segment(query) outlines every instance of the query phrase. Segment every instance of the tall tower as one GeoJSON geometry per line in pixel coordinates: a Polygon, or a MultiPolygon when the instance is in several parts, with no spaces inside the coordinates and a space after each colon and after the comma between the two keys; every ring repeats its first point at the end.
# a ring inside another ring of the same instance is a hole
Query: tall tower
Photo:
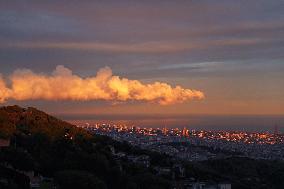
{"type": "Polygon", "coordinates": [[[162,130],[163,135],[167,135],[168,130],[167,129],[165,125],[162,130]]]}
{"type": "Polygon", "coordinates": [[[189,136],[189,132],[187,128],[186,130],[185,126],[182,131],[182,136],[187,137],[189,136]]]}

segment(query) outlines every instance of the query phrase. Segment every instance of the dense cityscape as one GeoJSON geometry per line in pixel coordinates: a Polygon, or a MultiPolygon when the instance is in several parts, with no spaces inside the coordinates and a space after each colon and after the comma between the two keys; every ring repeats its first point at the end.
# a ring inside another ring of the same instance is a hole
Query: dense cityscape
{"type": "Polygon", "coordinates": [[[91,188],[104,189],[182,189],[224,189],[241,188],[246,189],[257,188],[261,189],[282,187],[284,166],[283,159],[284,145],[283,134],[260,133],[194,130],[173,128],[141,128],[133,126],[105,124],[83,124],[73,125],[58,119],[34,108],[22,108],[18,106],[9,106],[0,108],[0,166],[0,188],[7,189],[13,188],[22,189],[38,188],[43,189],[53,189],[58,188],[63,189],[78,188],[87,189],[91,188]]]}
{"type": "Polygon", "coordinates": [[[284,135],[278,133],[277,128],[274,134],[268,132],[262,133],[251,132],[223,131],[190,130],[186,128],[181,129],[177,128],[142,128],[133,126],[104,124],[97,124],[91,125],[87,123],[80,126],[96,134],[105,135],[110,137],[118,141],[126,141],[135,146],[139,146],[143,149],[154,151],[161,153],[167,154],[173,157],[180,159],[192,161],[199,161],[229,157],[233,156],[246,157],[257,159],[284,160],[284,135]]]}

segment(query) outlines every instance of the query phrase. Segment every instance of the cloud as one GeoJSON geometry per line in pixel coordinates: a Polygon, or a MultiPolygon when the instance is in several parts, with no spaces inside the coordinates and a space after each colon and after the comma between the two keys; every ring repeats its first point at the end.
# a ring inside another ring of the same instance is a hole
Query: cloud
{"type": "Polygon", "coordinates": [[[10,97],[10,93],[11,93],[10,89],[7,88],[5,83],[1,74],[0,75],[0,103],[6,101],[4,100],[10,97]]]}
{"type": "Polygon", "coordinates": [[[68,50],[91,51],[97,52],[120,53],[135,53],[133,54],[142,53],[149,54],[170,53],[185,52],[192,50],[199,50],[211,48],[229,46],[233,47],[255,45],[260,44],[267,43],[267,41],[263,39],[258,39],[253,38],[249,39],[236,39],[216,40],[202,41],[204,42],[188,41],[177,42],[169,41],[154,41],[138,43],[111,43],[89,42],[43,42],[39,43],[35,42],[31,42],[11,43],[4,46],[0,46],[0,48],[8,48],[37,49],[51,49],[68,50]]]}
{"type": "Polygon", "coordinates": [[[200,91],[182,88],[181,86],[177,86],[173,87],[166,83],[156,82],[149,84],[144,84],[137,80],[132,80],[113,75],[112,70],[108,67],[103,68],[98,71],[96,76],[92,77],[83,78],[72,73],[71,70],[61,65],[59,65],[52,74],[48,75],[35,73],[27,69],[16,70],[13,74],[9,76],[9,83],[11,83],[11,87],[7,87],[5,80],[0,76],[0,102],[4,102],[9,99],[20,100],[18,101],[27,100],[76,100],[80,101],[103,100],[109,100],[115,102],[132,100],[139,101],[155,102],[164,105],[180,103],[194,99],[200,99],[204,98],[204,94],[200,91]]]}

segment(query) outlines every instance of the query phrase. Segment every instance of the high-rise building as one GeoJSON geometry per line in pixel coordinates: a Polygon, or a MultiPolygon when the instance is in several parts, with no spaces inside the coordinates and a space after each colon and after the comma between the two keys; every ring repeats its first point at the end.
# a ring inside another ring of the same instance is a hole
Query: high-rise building
{"type": "Polygon", "coordinates": [[[162,131],[163,135],[167,135],[168,131],[169,130],[165,127],[167,126],[163,127],[162,131]]]}
{"type": "Polygon", "coordinates": [[[187,130],[185,126],[182,131],[182,136],[187,137],[189,136],[189,131],[188,128],[187,130]]]}

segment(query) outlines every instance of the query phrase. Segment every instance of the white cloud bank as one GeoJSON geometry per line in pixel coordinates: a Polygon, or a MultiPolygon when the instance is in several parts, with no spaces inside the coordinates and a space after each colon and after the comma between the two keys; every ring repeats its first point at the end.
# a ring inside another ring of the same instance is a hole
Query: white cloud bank
{"type": "Polygon", "coordinates": [[[26,69],[16,70],[6,81],[0,74],[0,103],[2,103],[9,99],[20,100],[18,101],[27,100],[73,100],[84,101],[99,100],[122,101],[132,100],[154,102],[164,105],[180,103],[194,99],[203,99],[204,95],[203,92],[196,90],[182,88],[181,86],[177,86],[173,87],[166,83],[156,82],[149,84],[144,84],[137,80],[132,80],[113,75],[112,70],[108,67],[100,69],[94,77],[83,78],[77,75],[73,74],[71,70],[61,65],[58,65],[52,74],[48,75],[34,73],[30,70],[26,69]],[[9,82],[10,87],[6,86],[9,82]]]}

